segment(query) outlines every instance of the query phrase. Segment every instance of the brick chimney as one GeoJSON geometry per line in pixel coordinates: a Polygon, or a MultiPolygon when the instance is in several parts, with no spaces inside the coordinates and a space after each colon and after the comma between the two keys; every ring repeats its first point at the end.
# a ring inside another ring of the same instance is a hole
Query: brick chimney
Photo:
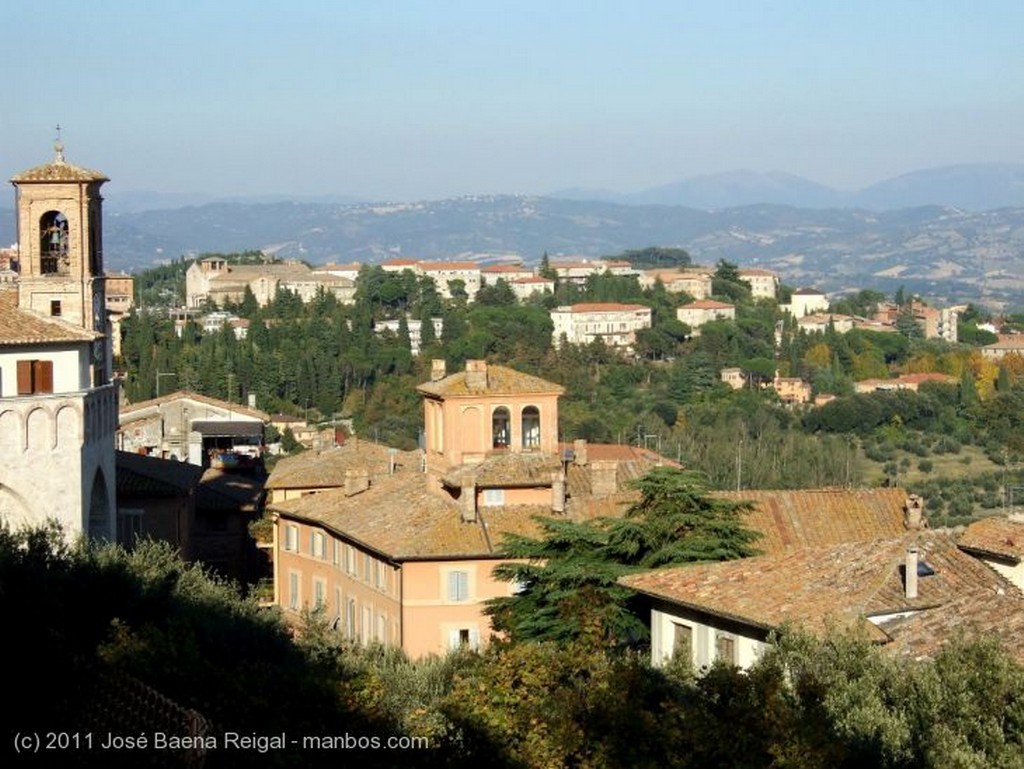
{"type": "Polygon", "coordinates": [[[912,494],[907,497],[905,504],[904,522],[906,530],[913,531],[927,528],[927,522],[924,516],[924,503],[923,498],[916,494],[912,494]]]}
{"type": "Polygon", "coordinates": [[[437,381],[444,378],[446,375],[446,363],[444,359],[432,359],[431,366],[431,381],[437,381]]]}
{"type": "Polygon", "coordinates": [[[918,598],[918,571],[919,553],[916,545],[912,545],[907,548],[906,552],[904,581],[905,585],[905,597],[909,600],[918,598]]]}
{"type": "Polygon", "coordinates": [[[487,385],[487,362],[484,360],[467,360],[465,368],[465,383],[467,388],[474,389],[486,389],[487,385]]]}
{"type": "Polygon", "coordinates": [[[589,463],[590,469],[591,490],[594,497],[605,497],[613,495],[617,490],[617,471],[618,463],[614,460],[596,460],[589,463]]]}
{"type": "Polygon", "coordinates": [[[584,466],[588,463],[587,442],[585,439],[576,439],[573,444],[574,458],[573,460],[574,464],[584,466]]]}
{"type": "Polygon", "coordinates": [[[470,478],[462,481],[460,498],[459,498],[461,517],[462,521],[471,523],[477,521],[476,492],[475,479],[470,478]]]}
{"type": "Polygon", "coordinates": [[[365,469],[347,469],[345,473],[344,491],[346,496],[352,496],[362,492],[368,489],[370,484],[369,479],[369,472],[365,469]]]}

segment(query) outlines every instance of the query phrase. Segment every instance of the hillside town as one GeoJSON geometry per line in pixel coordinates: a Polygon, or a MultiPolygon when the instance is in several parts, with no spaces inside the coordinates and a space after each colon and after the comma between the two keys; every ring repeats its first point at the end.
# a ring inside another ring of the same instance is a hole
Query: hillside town
{"type": "MultiPolygon", "coordinates": [[[[388,649],[414,662],[494,648],[530,635],[516,608],[545,582],[541,572],[558,558],[516,555],[551,534],[640,528],[667,498],[674,516],[700,494],[686,486],[710,442],[698,447],[701,423],[740,404],[783,425],[807,418],[822,442],[850,403],[854,421],[814,452],[836,459],[827,484],[755,486],[752,473],[783,458],[756,454],[754,432],[725,437],[726,482],[706,489],[707,511],[726,516],[750,538],[727,557],[725,539],[699,556],[629,561],[598,589],[578,576],[580,599],[602,607],[606,590],[624,596],[639,635],[622,635],[570,599],[553,611],[565,642],[597,632],[607,644],[641,647],[651,668],[753,670],[787,628],[821,639],[841,630],[865,637],[887,660],[932,660],[969,639],[999,638],[1009,659],[1024,665],[1024,520],[1012,502],[1014,437],[988,453],[1004,456],[996,503],[960,510],[906,487],[912,471],[887,454],[884,480],[855,482],[847,447],[875,403],[915,398],[977,409],[1013,392],[1011,378],[1024,373],[1024,335],[972,324],[973,344],[957,337],[972,306],[934,307],[920,297],[874,299],[869,309],[807,287],[785,287],[784,275],[734,265],[637,267],[627,259],[545,259],[539,263],[395,259],[378,264],[235,263],[221,255],[198,257],[184,270],[183,305],[140,307],[131,275],[108,274],[103,263],[101,189],[106,175],[69,163],[59,143],[51,161],[13,175],[20,242],[5,251],[0,301],[0,519],[10,530],[57,522],[62,542],[110,542],[130,553],[146,541],[165,542],[179,559],[220,575],[301,638],[313,620],[337,644],[388,649]],[[384,369],[347,370],[330,397],[285,397],[271,365],[229,368],[212,393],[202,385],[203,363],[159,358],[168,344],[264,345],[315,307],[337,314],[289,348],[309,356],[293,379],[327,380],[315,357],[318,334],[354,340],[361,332],[383,354],[408,356],[384,369]],[[679,372],[678,398],[636,408],[637,432],[620,430],[577,388],[613,386],[621,403],[667,372],[679,372]],[[545,331],[514,331],[505,348],[454,333],[454,316],[504,323],[510,308],[527,308],[545,331]],[[371,274],[408,282],[432,297],[416,314],[396,299],[388,312],[361,314],[371,274]],[[684,418],[694,371],[707,410],[684,418]],[[756,355],[738,352],[744,327],[760,337],[756,355]],[[163,324],[169,335],[139,343],[145,324],[163,324]],[[603,301],[589,294],[595,286],[634,292],[603,301]],[[378,396],[386,401],[374,423],[360,410],[378,396]],[[394,428],[404,443],[380,432],[402,413],[409,421],[394,428]],[[908,339],[936,346],[912,357],[908,339]],[[529,344],[541,345],[549,365],[530,357],[529,344]],[[660,423],[638,419],[641,411],[663,415],[660,423]],[[382,395],[370,387],[374,376],[387,383],[382,395]],[[705,369],[681,369],[699,358],[705,369]],[[673,490],[658,498],[655,482],[673,490]]],[[[864,451],[889,451],[880,440],[911,441],[901,431],[926,420],[901,401],[862,437],[864,451]]],[[[658,547],[676,548],[698,524],[686,523],[658,547]]],[[[921,477],[939,454],[918,461],[921,477]]]]}

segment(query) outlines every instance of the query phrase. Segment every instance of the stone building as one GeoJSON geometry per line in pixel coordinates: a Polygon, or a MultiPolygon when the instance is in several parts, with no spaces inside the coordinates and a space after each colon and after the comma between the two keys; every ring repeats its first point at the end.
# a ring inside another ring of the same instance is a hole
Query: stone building
{"type": "Polygon", "coordinates": [[[115,532],[115,472],[114,434],[117,422],[117,393],[111,378],[111,359],[103,266],[101,185],[108,180],[103,174],[70,164],[64,159],[63,146],[58,140],[53,161],[13,176],[20,255],[17,279],[0,287],[0,518],[9,525],[34,525],[56,518],[69,539],[82,535],[111,539],[115,532]]]}

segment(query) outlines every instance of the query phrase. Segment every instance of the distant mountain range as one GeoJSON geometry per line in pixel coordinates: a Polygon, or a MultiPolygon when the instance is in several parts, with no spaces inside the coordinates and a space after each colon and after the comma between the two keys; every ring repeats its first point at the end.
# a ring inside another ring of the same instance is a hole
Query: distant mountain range
{"type": "Polygon", "coordinates": [[[779,172],[765,173],[737,171],[701,176],[635,193],[625,194],[602,190],[568,189],[552,193],[551,197],[619,203],[625,205],[668,205],[707,209],[718,209],[767,203],[808,208],[860,208],[879,211],[933,205],[949,206],[979,211],[1008,207],[1024,207],[1024,165],[999,163],[948,166],[909,173],[879,182],[859,191],[840,191],[794,175],[779,172]]]}
{"type": "MultiPolygon", "coordinates": [[[[478,196],[416,203],[270,202],[215,202],[156,210],[107,199],[104,228],[106,260],[111,269],[132,271],[185,255],[260,249],[288,258],[301,258],[313,264],[358,261],[374,263],[390,257],[495,259],[515,255],[532,264],[543,254],[601,257],[651,245],[685,247],[697,263],[712,265],[722,259],[774,270],[791,286],[813,286],[831,293],[869,287],[891,293],[900,287],[943,302],[979,301],[993,307],[1024,307],[1024,167],[988,165],[937,169],[888,180],[859,193],[879,201],[921,200],[929,188],[943,204],[871,209],[844,205],[821,206],[828,188],[785,175],[727,174],[649,191],[630,203],[529,196],[478,196]],[[710,201],[765,199],[768,204],[688,206],[657,200],[686,192],[710,201]],[[799,192],[819,202],[800,206],[777,202],[799,192]],[[990,201],[992,205],[973,207],[950,203],[969,199],[990,201]]],[[[0,209],[0,245],[15,241],[13,211],[0,209]]]]}

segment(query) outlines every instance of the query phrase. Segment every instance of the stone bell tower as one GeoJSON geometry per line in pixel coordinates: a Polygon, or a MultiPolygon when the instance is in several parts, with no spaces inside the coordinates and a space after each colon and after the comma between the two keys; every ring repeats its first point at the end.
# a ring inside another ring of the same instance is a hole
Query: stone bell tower
{"type": "Polygon", "coordinates": [[[18,276],[13,284],[0,284],[0,521],[14,527],[57,520],[69,541],[83,534],[91,538],[113,540],[116,534],[116,460],[114,438],[118,421],[117,386],[111,380],[110,344],[107,327],[102,256],[100,187],[107,179],[104,175],[66,163],[60,141],[56,142],[54,160],[11,177],[15,189],[19,248],[18,276]]]}
{"type": "MultiPolygon", "coordinates": [[[[65,162],[63,146],[59,139],[54,144],[55,156],[50,163],[35,167],[15,176],[10,180],[16,189],[16,201],[19,250],[19,306],[43,316],[52,317],[106,337],[108,333],[106,311],[102,239],[102,199],[99,188],[109,179],[100,173],[65,162]]],[[[111,373],[109,345],[96,345],[93,357],[93,385],[99,385],[109,381],[111,373]]]]}

